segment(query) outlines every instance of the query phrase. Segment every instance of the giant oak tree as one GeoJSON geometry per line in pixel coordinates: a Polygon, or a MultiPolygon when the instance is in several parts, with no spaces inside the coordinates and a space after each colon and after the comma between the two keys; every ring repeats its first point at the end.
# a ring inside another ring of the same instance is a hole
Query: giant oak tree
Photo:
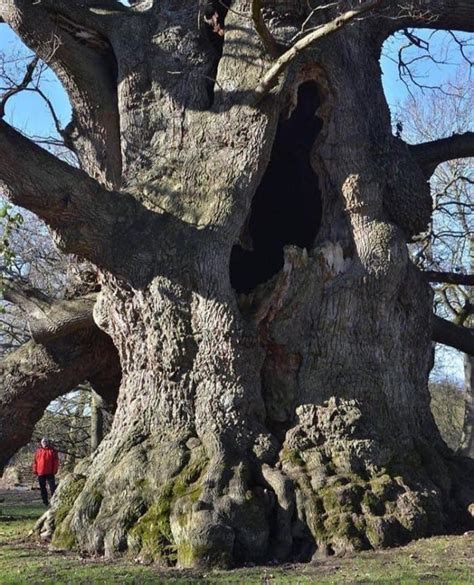
{"type": "MultiPolygon", "coordinates": [[[[32,307],[34,339],[1,363],[2,462],[26,439],[37,413],[28,400],[46,402],[85,379],[116,408],[112,429],[96,451],[63,480],[51,508],[38,527],[57,544],[109,556],[123,552],[185,566],[310,559],[314,556],[390,545],[449,529],[467,520],[467,509],[473,497],[468,461],[454,458],[441,440],[429,410],[427,380],[432,361],[432,342],[457,334],[432,314],[430,289],[425,276],[410,262],[406,243],[427,227],[432,210],[428,179],[439,162],[474,153],[473,133],[410,147],[392,134],[379,63],[382,42],[395,31],[409,27],[474,31],[474,5],[468,0],[343,1],[334,3],[278,0],[253,1],[143,0],[126,7],[112,0],[1,0],[0,16],[57,74],[69,95],[74,114],[62,137],[79,158],[81,169],[67,165],[0,120],[0,178],[11,201],[34,212],[50,226],[61,249],[90,261],[97,268],[101,287],[82,298],[52,303],[38,292],[7,285],[5,293],[32,307]],[[24,432],[11,420],[23,403],[24,432]]],[[[474,352],[469,331],[462,341],[464,351],[474,352]]]]}

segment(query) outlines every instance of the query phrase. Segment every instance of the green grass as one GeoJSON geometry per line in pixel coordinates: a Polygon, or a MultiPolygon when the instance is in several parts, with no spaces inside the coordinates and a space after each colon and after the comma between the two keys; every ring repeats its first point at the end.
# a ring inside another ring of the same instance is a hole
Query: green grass
{"type": "Polygon", "coordinates": [[[340,558],[333,557],[315,565],[295,565],[280,567],[243,568],[230,571],[201,572],[164,569],[154,565],[144,566],[122,560],[112,562],[82,558],[76,553],[52,551],[27,539],[28,533],[45,508],[32,502],[25,505],[17,502],[13,504],[6,502],[6,506],[0,503],[0,585],[54,585],[66,583],[70,585],[128,584],[219,585],[235,584],[256,585],[321,585],[365,584],[402,585],[434,584],[465,585],[474,584],[474,535],[443,537],[421,540],[402,548],[376,552],[361,553],[352,557],[340,558]]]}

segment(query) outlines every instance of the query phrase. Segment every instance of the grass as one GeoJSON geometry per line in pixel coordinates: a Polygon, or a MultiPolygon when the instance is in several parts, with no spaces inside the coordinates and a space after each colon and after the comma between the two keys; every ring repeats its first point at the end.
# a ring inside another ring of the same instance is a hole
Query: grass
{"type": "Polygon", "coordinates": [[[219,585],[237,584],[254,585],[334,585],[356,584],[413,585],[424,584],[474,585],[474,535],[439,537],[417,541],[403,548],[374,552],[361,553],[352,557],[332,558],[313,565],[289,565],[281,567],[255,567],[224,571],[204,572],[163,569],[155,565],[145,566],[121,560],[111,561],[82,558],[76,553],[54,551],[28,540],[27,536],[35,521],[44,511],[44,507],[32,500],[24,502],[17,498],[14,502],[3,492],[4,503],[0,503],[0,585],[54,585],[66,583],[70,585],[128,584],[219,585]]]}

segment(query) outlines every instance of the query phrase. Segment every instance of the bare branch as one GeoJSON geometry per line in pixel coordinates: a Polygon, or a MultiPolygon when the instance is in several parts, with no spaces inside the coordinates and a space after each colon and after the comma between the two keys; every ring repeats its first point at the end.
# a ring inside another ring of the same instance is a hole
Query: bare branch
{"type": "Polygon", "coordinates": [[[0,118],[3,118],[5,115],[6,104],[10,98],[25,90],[28,87],[32,80],[35,69],[39,61],[39,57],[34,57],[27,66],[25,74],[23,80],[17,85],[6,91],[3,95],[1,99],[0,106],[0,118]]]}
{"type": "Polygon", "coordinates": [[[380,5],[381,0],[374,0],[364,3],[359,7],[348,11],[340,15],[330,22],[320,26],[299,40],[289,49],[279,57],[265,75],[255,90],[256,96],[256,103],[259,103],[277,83],[280,76],[299,55],[310,47],[317,41],[337,31],[358,17],[380,5]]]}
{"type": "Polygon", "coordinates": [[[432,175],[437,166],[441,163],[450,160],[474,156],[474,132],[466,132],[462,134],[455,134],[450,137],[410,146],[410,150],[428,178],[432,175]]]}
{"type": "Polygon", "coordinates": [[[425,271],[421,273],[429,282],[444,283],[463,285],[470,286],[474,286],[474,274],[465,274],[449,272],[425,271]]]}
{"type": "Polygon", "coordinates": [[[455,348],[467,354],[474,356],[474,330],[459,326],[451,322],[434,315],[432,339],[436,342],[455,348]]]}

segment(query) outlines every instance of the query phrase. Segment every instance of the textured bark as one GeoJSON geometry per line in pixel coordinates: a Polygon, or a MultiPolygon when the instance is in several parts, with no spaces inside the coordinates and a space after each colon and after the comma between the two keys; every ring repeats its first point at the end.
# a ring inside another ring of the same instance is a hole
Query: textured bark
{"type": "Polygon", "coordinates": [[[91,450],[92,452],[96,450],[106,435],[110,430],[113,419],[113,413],[115,409],[115,404],[110,404],[96,392],[92,392],[91,409],[91,450]]]}
{"type": "MultiPolygon", "coordinates": [[[[464,357],[465,403],[465,412],[463,426],[463,430],[459,450],[462,455],[474,459],[474,352],[467,352],[464,357]]],[[[468,305],[467,309],[469,309],[463,317],[463,325],[470,326],[474,325],[474,318],[472,314],[472,304],[474,301],[474,293],[473,289],[469,289],[468,305]]],[[[470,235],[469,249],[470,255],[470,270],[474,271],[474,236],[470,235]]]]}
{"type": "MultiPolygon", "coordinates": [[[[430,416],[427,378],[431,363],[431,292],[425,280],[409,261],[405,242],[428,226],[432,205],[426,177],[407,145],[391,135],[390,118],[380,79],[379,56],[384,29],[374,17],[356,21],[306,50],[286,68],[278,86],[255,108],[255,90],[272,65],[252,24],[250,0],[236,0],[226,15],[224,36],[214,34],[204,21],[198,2],[161,1],[144,3],[99,24],[117,64],[116,96],[121,149],[120,191],[110,191],[83,175],[44,159],[62,180],[51,195],[15,185],[15,176],[0,164],[0,177],[9,184],[11,196],[47,217],[67,249],[74,249],[100,266],[102,288],[93,312],[96,324],[110,336],[120,356],[122,380],[112,429],[94,453],[61,486],[39,528],[57,544],[111,556],[122,552],[186,566],[311,558],[315,555],[391,545],[447,529],[464,514],[470,498],[430,416]],[[73,192],[72,216],[58,205],[51,213],[47,203],[70,185],[73,192]],[[92,219],[75,240],[70,224],[91,208],[92,219]]],[[[275,1],[268,30],[282,46],[299,31],[308,4],[275,1]]],[[[36,46],[27,2],[13,1],[18,10],[1,14],[20,31],[28,30],[36,46]]],[[[87,150],[80,150],[88,172],[109,185],[108,155],[92,164],[87,150]]],[[[0,150],[12,147],[18,139],[7,129],[0,131],[0,150]]],[[[47,177],[25,163],[22,175],[47,182],[47,177]]],[[[330,9],[323,23],[337,16],[330,9]]],[[[35,15],[47,9],[35,4],[35,15]]],[[[76,78],[74,67],[65,76],[76,78]]]]}

